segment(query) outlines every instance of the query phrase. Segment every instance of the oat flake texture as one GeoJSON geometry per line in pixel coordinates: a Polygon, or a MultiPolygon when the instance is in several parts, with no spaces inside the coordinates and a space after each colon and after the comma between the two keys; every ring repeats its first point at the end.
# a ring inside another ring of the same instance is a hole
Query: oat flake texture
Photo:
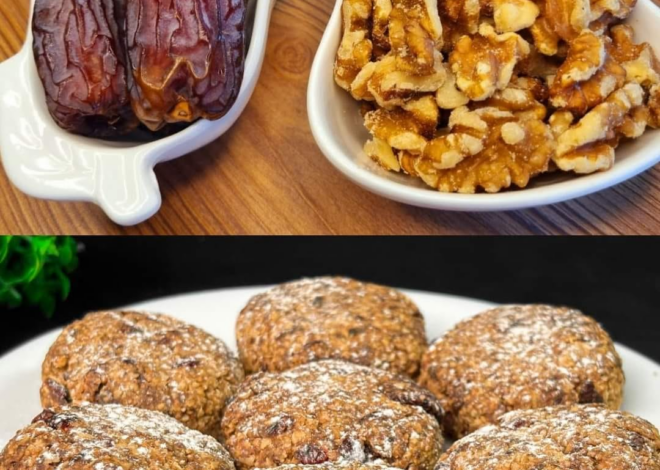
{"type": "Polygon", "coordinates": [[[0,467],[4,470],[33,470],[37,469],[80,470],[137,470],[141,469],[176,470],[234,470],[234,465],[228,452],[212,437],[189,429],[174,419],[161,413],[137,408],[118,405],[103,405],[87,404],[80,407],[64,407],[56,411],[47,409],[37,416],[30,425],[19,431],[0,454],[0,467]]]}
{"type": "Polygon", "coordinates": [[[311,361],[323,359],[339,359],[413,376],[418,375],[420,359],[427,346],[423,317],[418,308],[408,297],[392,288],[339,277],[308,278],[280,285],[251,299],[238,318],[236,331],[239,354],[247,373],[263,371],[282,371],[311,361]]]}
{"type": "Polygon", "coordinates": [[[339,462],[367,463],[378,461],[389,466],[412,470],[431,470],[441,454],[442,438],[439,422],[442,411],[435,397],[409,379],[379,369],[360,366],[343,361],[325,360],[303,365],[282,373],[259,373],[248,378],[241,386],[237,394],[226,410],[222,424],[223,441],[235,460],[238,468],[270,467],[286,464],[317,464],[339,462]]]}
{"type": "Polygon", "coordinates": [[[655,427],[648,422],[629,413],[611,410],[601,405],[564,405],[533,410],[521,410],[508,413],[499,418],[495,425],[489,425],[456,442],[441,459],[435,470],[641,470],[660,470],[660,435],[655,427]]]}
{"type": "Polygon", "coordinates": [[[116,403],[164,412],[190,427],[215,437],[219,437],[221,416],[227,401],[236,390],[244,375],[240,363],[223,342],[200,329],[164,315],[127,311],[105,311],[90,314],[65,328],[50,349],[43,364],[42,373],[41,401],[44,407],[53,407],[84,402],[104,403],[116,403]]]}
{"type": "Polygon", "coordinates": [[[576,310],[545,305],[507,305],[490,310],[463,321],[432,344],[423,359],[419,383],[430,390],[439,398],[445,411],[444,426],[448,434],[455,437],[461,437],[495,421],[501,415],[514,409],[530,409],[553,405],[583,403],[602,403],[611,408],[618,408],[622,402],[624,378],[620,359],[608,334],[591,318],[576,310]]]}

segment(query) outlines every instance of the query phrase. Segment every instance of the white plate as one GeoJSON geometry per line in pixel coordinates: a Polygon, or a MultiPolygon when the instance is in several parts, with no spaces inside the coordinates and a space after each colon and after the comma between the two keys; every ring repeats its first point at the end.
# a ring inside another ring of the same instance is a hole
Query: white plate
{"type": "MultiPolygon", "coordinates": [[[[17,430],[28,424],[40,411],[39,395],[41,364],[48,349],[59,333],[59,329],[43,335],[17,348],[0,359],[0,449],[4,446],[17,430]]],[[[133,307],[169,314],[200,327],[223,340],[235,349],[234,325],[237,315],[251,296],[263,291],[268,287],[251,287],[220,290],[170,297],[139,304],[133,307]]],[[[617,343],[617,349],[622,358],[626,375],[625,397],[623,408],[641,416],[660,428],[660,409],[657,405],[657,398],[660,393],[660,366],[649,359],[617,343]]],[[[459,321],[494,305],[483,301],[447,295],[404,290],[417,303],[425,317],[428,336],[432,339],[438,336],[459,321]]]]}
{"type": "MultiPolygon", "coordinates": [[[[457,194],[441,193],[428,187],[418,179],[384,170],[368,158],[362,149],[369,137],[358,110],[360,105],[344,90],[335,84],[333,77],[333,68],[336,51],[340,41],[342,0],[338,0],[316,54],[309,80],[307,101],[309,120],[314,137],[321,150],[332,164],[354,182],[368,190],[390,199],[422,207],[460,211],[494,211],[519,209],[556,203],[596,192],[617,184],[639,174],[660,161],[660,130],[649,130],[640,139],[621,145],[616,152],[616,163],[609,171],[583,176],[560,172],[533,179],[527,189],[506,191],[495,194],[457,194]]],[[[639,0],[627,23],[634,27],[637,42],[648,41],[660,55],[660,8],[650,0],[639,0]]]]}
{"type": "Polygon", "coordinates": [[[225,116],[215,121],[201,120],[175,135],[145,143],[110,141],[73,135],[59,128],[48,113],[43,87],[37,73],[32,50],[32,34],[29,26],[25,45],[17,55],[0,64],[0,152],[5,170],[12,183],[25,193],[38,198],[71,201],[88,201],[99,205],[114,222],[123,225],[135,225],[147,219],[157,212],[161,205],[161,196],[154,171],[154,165],[185,155],[217,139],[231,127],[244,110],[257,84],[264,58],[271,13],[276,0],[256,0],[256,7],[250,10],[247,20],[253,27],[245,63],[244,79],[236,102],[225,116]]]}

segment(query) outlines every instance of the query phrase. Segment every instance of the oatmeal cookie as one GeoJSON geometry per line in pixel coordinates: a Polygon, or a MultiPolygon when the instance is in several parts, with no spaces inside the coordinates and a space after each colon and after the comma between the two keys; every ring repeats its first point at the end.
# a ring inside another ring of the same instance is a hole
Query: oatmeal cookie
{"type": "Polygon", "coordinates": [[[88,404],[81,407],[63,407],[56,411],[46,409],[33,420],[31,424],[19,431],[0,454],[0,467],[4,470],[64,469],[71,470],[128,470],[149,469],[172,470],[234,470],[234,464],[228,452],[213,438],[188,428],[170,417],[158,412],[119,405],[104,405],[88,404]]]}
{"type": "Polygon", "coordinates": [[[511,410],[538,408],[552,405],[600,402],[611,408],[618,408],[622,401],[624,378],[620,359],[608,334],[591,318],[574,309],[542,305],[508,305],[487,311],[460,323],[433,344],[423,358],[419,383],[433,392],[440,400],[445,411],[444,427],[448,435],[461,437],[495,420],[501,415],[511,410]]]}
{"type": "Polygon", "coordinates": [[[427,346],[424,321],[417,306],[406,296],[391,288],[340,277],[321,277],[310,279],[304,279],[280,285],[251,299],[238,318],[236,332],[239,354],[247,374],[262,371],[282,371],[309,362],[321,359],[339,359],[414,376],[418,373],[420,359],[427,346]]]}
{"type": "Polygon", "coordinates": [[[648,422],[629,413],[611,410],[599,405],[564,405],[532,410],[519,410],[508,413],[498,419],[495,425],[486,426],[455,443],[438,463],[435,470],[535,470],[539,469],[566,470],[660,470],[660,435],[655,427],[648,422]]]}
{"type": "Polygon", "coordinates": [[[128,311],[107,311],[92,313],[66,327],[51,347],[44,361],[42,371],[41,403],[45,407],[57,407],[62,405],[89,402],[104,404],[115,403],[160,411],[177,419],[189,427],[217,437],[220,431],[220,421],[225,404],[243,378],[243,372],[240,363],[222,341],[197,328],[167,316],[128,311]]]}
{"type": "Polygon", "coordinates": [[[411,470],[431,470],[440,456],[443,441],[439,421],[443,413],[439,401],[429,392],[421,388],[410,379],[378,369],[335,360],[324,360],[306,364],[282,373],[260,373],[247,378],[226,410],[222,423],[222,437],[238,468],[270,467],[286,464],[316,464],[341,461],[364,463],[379,461],[391,466],[411,470]]]}

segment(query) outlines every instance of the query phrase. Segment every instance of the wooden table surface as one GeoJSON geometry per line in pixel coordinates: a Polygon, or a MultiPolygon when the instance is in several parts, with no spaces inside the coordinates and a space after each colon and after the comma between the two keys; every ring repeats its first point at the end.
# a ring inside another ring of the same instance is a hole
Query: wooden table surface
{"type": "MultiPolygon", "coordinates": [[[[137,226],[124,228],[113,223],[93,204],[48,202],[25,196],[11,185],[4,172],[0,170],[0,233],[109,234],[660,234],[660,166],[611,189],[581,199],[544,208],[502,213],[453,213],[416,208],[387,200],[357,187],[331,166],[318,149],[310,132],[306,110],[306,88],[311,63],[335,0],[278,0],[273,16],[265,62],[259,84],[245,112],[233,128],[218,140],[189,156],[160,165],[156,169],[163,195],[163,205],[159,213],[148,221],[137,226]]],[[[0,0],[0,62],[16,53],[24,40],[29,0],[0,0]]]]}

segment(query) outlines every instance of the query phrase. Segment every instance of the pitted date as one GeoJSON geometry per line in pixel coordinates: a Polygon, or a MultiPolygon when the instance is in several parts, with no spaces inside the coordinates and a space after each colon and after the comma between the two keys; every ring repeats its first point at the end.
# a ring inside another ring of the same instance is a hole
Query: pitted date
{"type": "Polygon", "coordinates": [[[152,131],[158,130],[168,123],[191,122],[199,118],[216,119],[224,115],[235,101],[242,81],[244,62],[244,24],[246,8],[244,0],[132,0],[126,2],[125,31],[129,69],[128,78],[133,109],[140,120],[152,131]]]}
{"type": "Polygon", "coordinates": [[[102,137],[121,135],[137,127],[138,122],[131,109],[127,81],[124,52],[118,27],[113,0],[36,0],[33,22],[33,48],[38,72],[44,86],[48,109],[59,126],[73,133],[89,136],[102,137]]]}

